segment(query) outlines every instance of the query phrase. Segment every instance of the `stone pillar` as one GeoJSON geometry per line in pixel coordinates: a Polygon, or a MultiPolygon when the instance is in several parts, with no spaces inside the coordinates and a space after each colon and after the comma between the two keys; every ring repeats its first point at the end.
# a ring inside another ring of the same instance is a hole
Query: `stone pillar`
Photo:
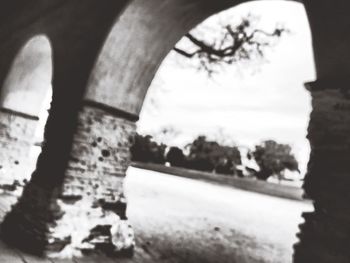
{"type": "MultiPolygon", "coordinates": [[[[55,256],[59,253],[64,256],[79,255],[83,252],[96,249],[108,252],[132,251],[133,239],[126,220],[125,213],[126,204],[121,189],[122,181],[128,161],[128,139],[134,128],[134,119],[127,114],[98,105],[82,103],[88,80],[110,29],[118,20],[118,16],[129,5],[127,0],[113,1],[84,0],[84,6],[75,1],[65,1],[63,5],[49,6],[40,2],[30,8],[17,9],[29,14],[41,6],[49,7],[43,14],[33,17],[24,15],[21,28],[11,28],[8,32],[16,32],[14,40],[44,33],[50,41],[52,48],[52,88],[53,92],[49,118],[46,124],[42,152],[38,159],[36,168],[19,201],[6,216],[1,226],[1,237],[7,243],[32,253],[55,256]]],[[[9,52],[12,43],[8,40],[6,45],[1,42],[4,55],[9,52]]],[[[115,81],[113,92],[105,93],[106,97],[119,92],[115,81]]],[[[1,62],[0,71],[8,67],[1,62]]]]}
{"type": "Polygon", "coordinates": [[[29,180],[31,174],[35,167],[35,160],[29,157],[34,146],[34,140],[35,132],[38,122],[38,118],[34,116],[3,108],[0,111],[0,185],[0,189],[4,191],[12,191],[16,190],[16,186],[21,185],[23,186],[25,182],[29,180]]]}
{"type": "Polygon", "coordinates": [[[310,117],[310,122],[308,130],[308,137],[312,150],[304,186],[306,194],[314,201],[315,212],[303,213],[305,223],[300,226],[299,241],[295,246],[294,262],[299,263],[311,262],[324,263],[343,263],[350,262],[350,148],[350,97],[346,86],[348,82],[337,80],[324,80],[308,84],[311,93],[313,110],[310,117]]]}
{"type": "Polygon", "coordinates": [[[129,255],[133,253],[134,241],[133,231],[126,218],[126,201],[123,191],[123,180],[130,161],[130,148],[135,129],[135,122],[137,118],[127,113],[90,101],[86,101],[78,113],[76,129],[68,162],[62,179],[53,184],[49,182],[44,183],[33,175],[33,180],[28,184],[20,201],[6,217],[3,225],[3,239],[11,244],[36,254],[42,254],[52,257],[65,257],[78,256],[96,251],[100,251],[110,254],[118,254],[129,255]]]}

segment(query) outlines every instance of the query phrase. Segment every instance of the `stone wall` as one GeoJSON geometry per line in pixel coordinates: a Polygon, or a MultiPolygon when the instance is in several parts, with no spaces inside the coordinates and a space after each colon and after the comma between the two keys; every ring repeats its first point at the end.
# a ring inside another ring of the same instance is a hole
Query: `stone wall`
{"type": "Polygon", "coordinates": [[[126,215],[126,199],[123,193],[123,180],[130,161],[130,155],[129,150],[136,127],[134,123],[96,106],[86,105],[79,112],[76,132],[74,136],[70,157],[62,183],[53,187],[33,181],[27,185],[20,200],[6,217],[2,225],[4,240],[11,244],[36,254],[44,254],[50,257],[78,257],[85,253],[92,253],[98,251],[109,254],[128,255],[132,254],[134,243],[134,236],[132,228],[129,224],[126,215]]]}
{"type": "Polygon", "coordinates": [[[15,185],[23,185],[25,181],[28,181],[35,167],[35,159],[31,157],[31,152],[34,146],[34,138],[35,132],[38,122],[37,118],[1,108],[0,113],[0,189],[7,191],[15,190],[15,185]]]}
{"type": "Polygon", "coordinates": [[[66,253],[80,254],[89,250],[102,250],[108,253],[112,253],[131,249],[134,245],[134,239],[132,229],[128,223],[126,215],[126,200],[123,193],[123,180],[130,161],[129,150],[136,127],[134,123],[112,115],[103,110],[86,105],[79,114],[77,131],[74,137],[73,147],[68,165],[61,195],[57,201],[64,214],[51,233],[53,246],[56,242],[60,243],[64,240],[69,240],[63,251],[59,255],[66,253]]]}
{"type": "Polygon", "coordinates": [[[300,241],[295,247],[295,254],[294,259],[296,263],[311,262],[343,263],[350,262],[350,255],[348,247],[350,240],[350,178],[349,174],[350,168],[350,98],[346,90],[336,89],[335,84],[331,85],[326,85],[330,88],[325,90],[324,84],[318,83],[312,83],[310,89],[312,96],[313,110],[311,114],[308,135],[312,150],[304,187],[307,195],[314,201],[315,207],[315,212],[302,214],[305,219],[305,223],[300,226],[301,231],[299,235],[300,241]]]}

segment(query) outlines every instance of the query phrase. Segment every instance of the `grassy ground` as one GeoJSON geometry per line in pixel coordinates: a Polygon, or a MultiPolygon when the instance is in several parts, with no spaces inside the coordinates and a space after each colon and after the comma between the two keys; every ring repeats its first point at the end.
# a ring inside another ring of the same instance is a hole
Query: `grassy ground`
{"type": "MultiPolygon", "coordinates": [[[[59,261],[55,260],[40,259],[23,254],[0,243],[0,262],[8,263],[61,262],[74,263],[91,262],[108,263],[112,262],[131,263],[253,263],[261,262],[278,263],[287,263],[292,261],[292,245],[297,241],[295,235],[298,230],[297,226],[301,221],[301,213],[312,209],[309,203],[268,196],[241,190],[231,187],[153,172],[130,167],[125,185],[126,193],[129,200],[128,215],[136,233],[137,239],[137,246],[134,259],[110,259],[100,256],[59,261]]],[[[3,214],[10,202],[8,197],[1,197],[1,203],[0,210],[3,214]]]]}
{"type": "Polygon", "coordinates": [[[269,195],[274,196],[281,197],[294,200],[304,200],[304,193],[303,189],[299,186],[286,185],[282,182],[281,184],[274,183],[270,183],[265,181],[258,180],[255,178],[241,178],[234,176],[205,172],[177,167],[169,167],[162,165],[150,163],[145,163],[135,162],[131,164],[134,167],[178,176],[188,178],[205,181],[222,185],[228,185],[232,186],[236,188],[269,195]]]}
{"type": "Polygon", "coordinates": [[[301,213],[312,209],[310,204],[303,202],[283,199],[240,190],[230,187],[189,179],[166,175],[155,172],[131,168],[126,181],[126,192],[129,199],[129,216],[139,236],[139,247],[143,248],[146,253],[159,262],[199,262],[204,263],[227,262],[248,263],[263,262],[284,263],[291,262],[292,256],[292,246],[297,240],[295,235],[298,230],[298,225],[301,221],[301,213]],[[144,209],[133,209],[140,206],[144,209]]]}

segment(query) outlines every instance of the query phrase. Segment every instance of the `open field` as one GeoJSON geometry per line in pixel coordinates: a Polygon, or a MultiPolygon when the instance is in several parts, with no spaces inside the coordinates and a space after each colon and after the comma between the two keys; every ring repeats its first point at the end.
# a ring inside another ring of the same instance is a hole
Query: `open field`
{"type": "Polygon", "coordinates": [[[222,185],[229,185],[239,189],[265,194],[273,196],[302,201],[304,200],[304,192],[301,187],[283,184],[271,183],[264,181],[258,180],[254,178],[241,178],[234,176],[219,174],[205,172],[177,167],[167,167],[167,166],[150,163],[133,162],[132,165],[134,167],[153,171],[163,173],[179,176],[181,177],[194,179],[222,185]]]}
{"type": "MultiPolygon", "coordinates": [[[[297,241],[295,235],[298,230],[298,225],[301,221],[301,212],[313,210],[308,202],[296,201],[259,194],[241,190],[232,187],[148,171],[130,167],[125,185],[126,193],[129,201],[128,215],[134,227],[137,237],[137,246],[134,259],[110,259],[100,256],[62,261],[38,259],[8,248],[4,245],[0,244],[0,262],[18,263],[51,262],[83,262],[162,263],[255,263],[261,262],[276,263],[290,263],[292,258],[292,245],[297,241]]],[[[3,211],[8,197],[2,198],[1,202],[3,211]]]]}

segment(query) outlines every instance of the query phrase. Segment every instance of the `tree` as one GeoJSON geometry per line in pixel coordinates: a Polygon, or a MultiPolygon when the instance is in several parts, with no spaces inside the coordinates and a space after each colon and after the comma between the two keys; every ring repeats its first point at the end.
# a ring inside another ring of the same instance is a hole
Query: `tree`
{"type": "Polygon", "coordinates": [[[205,136],[199,136],[190,144],[186,146],[189,147],[189,154],[187,160],[187,164],[188,168],[205,171],[215,171],[219,173],[231,174],[235,174],[235,167],[237,164],[241,164],[241,158],[240,153],[237,147],[223,146],[214,141],[208,141],[205,136]]]}
{"type": "Polygon", "coordinates": [[[168,152],[166,156],[166,161],[168,161],[169,162],[171,166],[182,167],[184,167],[186,162],[186,158],[183,152],[180,148],[176,147],[171,147],[168,152]]]}
{"type": "Polygon", "coordinates": [[[165,162],[165,153],[166,145],[162,144],[159,144],[152,140],[152,136],[148,135],[143,136],[143,135],[136,134],[134,138],[134,142],[130,149],[132,158],[132,161],[146,162],[150,162],[160,164],[164,164],[165,162]]]}
{"type": "Polygon", "coordinates": [[[197,138],[191,143],[185,146],[189,148],[189,154],[187,160],[187,164],[188,168],[197,170],[206,171],[212,171],[214,170],[214,166],[212,158],[210,155],[215,144],[214,142],[209,142],[207,141],[205,136],[200,136],[197,138]]]}
{"type": "Polygon", "coordinates": [[[299,171],[298,167],[298,163],[294,155],[290,146],[286,144],[280,144],[272,140],[268,140],[263,142],[259,145],[255,146],[255,149],[252,154],[261,170],[256,173],[257,178],[261,180],[267,180],[271,176],[275,174],[281,177],[284,170],[287,169],[291,171],[299,171]]]}
{"type": "Polygon", "coordinates": [[[222,26],[221,35],[216,39],[209,41],[195,35],[197,34],[192,32],[187,33],[184,37],[187,41],[191,43],[190,47],[182,48],[184,47],[175,46],[173,50],[180,55],[189,59],[194,59],[198,60],[200,67],[205,70],[211,75],[214,71],[215,66],[225,64],[232,64],[238,62],[238,61],[251,60],[257,57],[264,57],[266,48],[273,46],[273,41],[280,38],[285,33],[289,31],[282,26],[276,26],[273,30],[267,31],[256,27],[257,18],[253,16],[249,15],[242,19],[241,22],[234,26],[229,24],[222,26]]]}

